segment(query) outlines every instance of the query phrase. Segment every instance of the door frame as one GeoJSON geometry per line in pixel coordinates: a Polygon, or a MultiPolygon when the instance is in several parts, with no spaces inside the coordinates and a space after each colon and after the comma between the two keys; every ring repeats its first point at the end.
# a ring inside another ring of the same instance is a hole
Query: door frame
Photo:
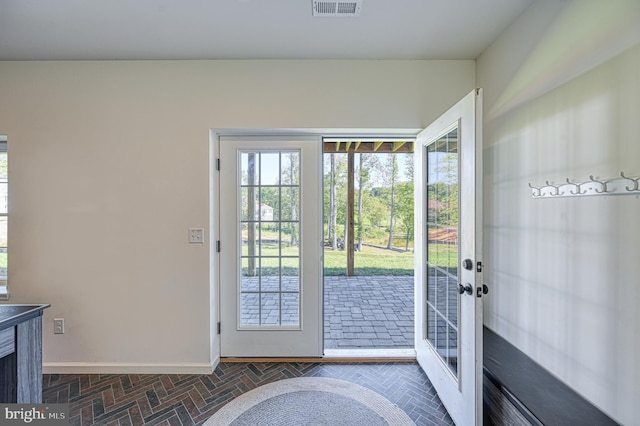
{"type": "Polygon", "coordinates": [[[211,371],[215,369],[221,358],[221,352],[219,328],[220,320],[220,283],[219,254],[216,250],[216,242],[219,238],[220,225],[219,210],[222,199],[218,182],[218,173],[216,165],[219,154],[219,137],[230,136],[313,136],[321,138],[339,137],[344,138],[409,138],[413,139],[423,129],[417,128],[249,128],[209,128],[209,165],[210,175],[209,179],[210,219],[209,241],[210,261],[210,278],[209,282],[210,296],[210,325],[209,329],[210,345],[211,371]]]}

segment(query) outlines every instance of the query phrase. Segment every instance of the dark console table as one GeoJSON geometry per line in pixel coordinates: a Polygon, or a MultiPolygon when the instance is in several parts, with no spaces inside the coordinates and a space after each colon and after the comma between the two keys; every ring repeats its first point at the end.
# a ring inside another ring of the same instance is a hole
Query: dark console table
{"type": "Polygon", "coordinates": [[[0,304],[0,403],[42,403],[42,320],[43,310],[51,306],[47,304],[28,305],[0,304]]]}

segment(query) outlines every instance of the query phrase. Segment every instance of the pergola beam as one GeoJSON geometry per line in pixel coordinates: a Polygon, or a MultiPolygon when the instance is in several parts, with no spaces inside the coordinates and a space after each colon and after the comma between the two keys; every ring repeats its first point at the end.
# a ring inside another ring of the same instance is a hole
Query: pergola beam
{"type": "Polygon", "coordinates": [[[406,142],[402,141],[397,141],[399,142],[393,142],[393,152],[395,152],[403,146],[406,142]]]}
{"type": "Polygon", "coordinates": [[[351,140],[332,140],[328,141],[324,140],[324,152],[329,153],[346,153],[352,151],[355,153],[412,153],[414,149],[414,140],[379,140],[375,141],[351,140]]]}

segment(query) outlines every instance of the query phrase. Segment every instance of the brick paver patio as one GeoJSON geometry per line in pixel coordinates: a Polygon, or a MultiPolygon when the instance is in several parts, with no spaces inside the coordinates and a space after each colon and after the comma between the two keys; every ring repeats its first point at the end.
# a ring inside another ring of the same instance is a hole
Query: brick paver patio
{"type": "Polygon", "coordinates": [[[413,276],[358,276],[354,277],[336,276],[327,276],[324,280],[324,343],[326,349],[349,349],[354,348],[363,349],[414,348],[414,287],[413,276]]]}
{"type": "MultiPolygon", "coordinates": [[[[324,280],[324,349],[406,349],[414,347],[414,287],[413,276],[326,276],[324,280]]],[[[255,277],[243,277],[242,290],[242,312],[241,316],[243,325],[276,325],[280,324],[294,326],[298,324],[298,304],[297,293],[286,293],[297,290],[297,277],[284,277],[264,276],[259,279],[255,277]],[[256,291],[277,292],[281,284],[283,293],[281,309],[277,293],[265,293],[260,300],[256,291]]]]}

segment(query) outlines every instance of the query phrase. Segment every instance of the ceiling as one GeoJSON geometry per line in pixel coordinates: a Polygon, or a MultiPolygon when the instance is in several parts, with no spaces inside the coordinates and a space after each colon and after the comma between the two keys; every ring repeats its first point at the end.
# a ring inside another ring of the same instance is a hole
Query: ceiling
{"type": "Polygon", "coordinates": [[[535,0],[363,0],[360,17],[312,17],[312,0],[0,0],[0,60],[136,60],[230,59],[476,59],[506,27],[535,0]]]}

